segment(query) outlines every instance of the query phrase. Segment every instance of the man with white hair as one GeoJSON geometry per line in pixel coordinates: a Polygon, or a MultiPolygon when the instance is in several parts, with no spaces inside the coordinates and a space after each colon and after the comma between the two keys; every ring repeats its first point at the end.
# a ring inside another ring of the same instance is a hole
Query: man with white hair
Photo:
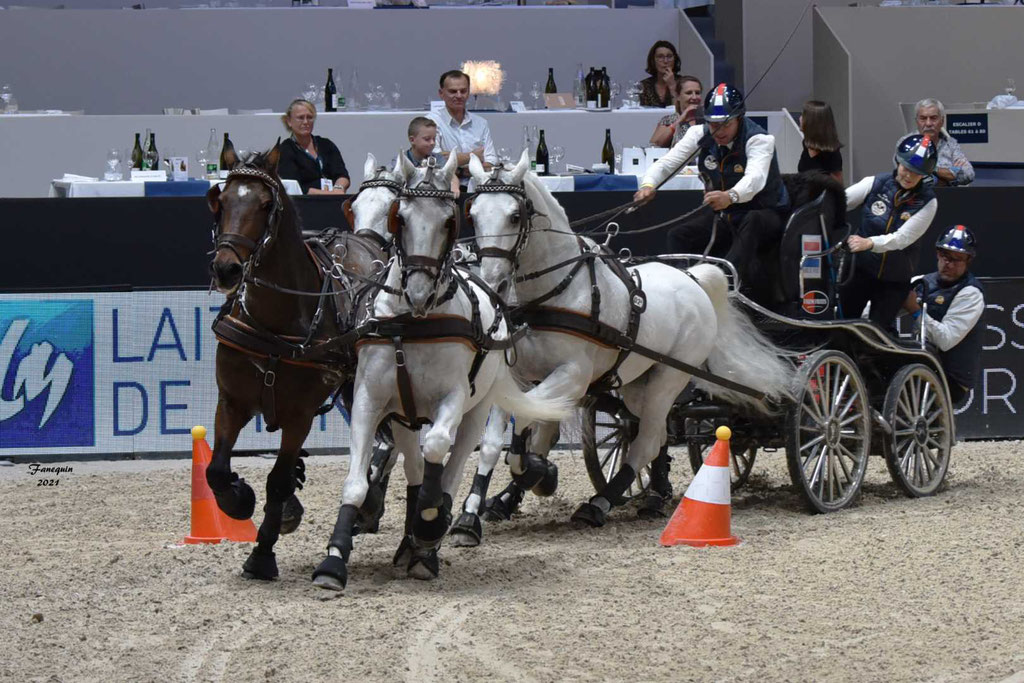
{"type": "Polygon", "coordinates": [[[945,127],[945,112],[941,102],[933,98],[919,100],[915,108],[916,125],[920,134],[927,135],[937,144],[938,160],[935,174],[940,185],[967,185],[974,181],[975,173],[973,168],[956,139],[949,135],[945,127]]]}

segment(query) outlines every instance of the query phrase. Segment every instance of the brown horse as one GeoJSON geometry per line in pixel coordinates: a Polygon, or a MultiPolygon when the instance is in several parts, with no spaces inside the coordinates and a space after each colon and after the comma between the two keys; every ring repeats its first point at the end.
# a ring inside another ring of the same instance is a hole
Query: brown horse
{"type": "Polygon", "coordinates": [[[256,155],[232,170],[222,189],[213,186],[206,197],[215,218],[215,249],[211,269],[213,285],[229,297],[213,328],[217,335],[216,376],[219,390],[212,461],[207,470],[207,480],[222,511],[236,519],[250,519],[256,503],[253,488],[231,471],[230,459],[240,430],[257,414],[262,414],[269,432],[281,428],[281,441],[275,465],[267,477],[265,515],[258,532],[257,544],[243,566],[244,577],[271,580],[279,575],[273,549],[280,535],[296,530],[304,512],[294,492],[305,478],[301,449],[320,407],[354,376],[356,358],[344,336],[353,325],[355,304],[363,283],[346,275],[353,272],[370,279],[381,253],[375,242],[349,233],[326,232],[305,242],[296,211],[276,173],[280,149],[276,146],[268,153],[256,155]]]}

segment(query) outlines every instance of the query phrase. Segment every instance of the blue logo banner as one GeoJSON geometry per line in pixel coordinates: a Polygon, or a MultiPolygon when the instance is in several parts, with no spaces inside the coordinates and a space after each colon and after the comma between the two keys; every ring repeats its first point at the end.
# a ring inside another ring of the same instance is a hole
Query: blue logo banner
{"type": "Polygon", "coordinates": [[[89,300],[53,300],[47,301],[16,300],[0,302],[0,448],[27,447],[86,447],[95,445],[94,348],[93,303],[89,300]]]}

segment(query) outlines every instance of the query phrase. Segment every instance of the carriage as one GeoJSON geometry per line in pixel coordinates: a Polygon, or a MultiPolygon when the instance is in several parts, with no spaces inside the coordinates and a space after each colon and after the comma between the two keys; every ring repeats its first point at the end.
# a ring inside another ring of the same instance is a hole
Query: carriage
{"type": "MultiPolygon", "coordinates": [[[[690,467],[697,472],[715,439],[715,427],[727,423],[731,429],[731,481],[734,492],[747,482],[759,452],[785,451],[790,478],[811,511],[822,513],[844,509],[857,498],[871,454],[884,457],[893,481],[909,497],[935,494],[945,478],[955,434],[952,402],[940,359],[918,339],[908,342],[896,339],[870,321],[842,319],[835,284],[845,270],[840,246],[849,226],[834,219],[838,216],[827,193],[793,211],[786,225],[779,258],[782,290],[779,305],[768,308],[737,292],[732,293],[759,330],[791,353],[791,361],[798,366],[798,383],[793,398],[769,417],[710,397],[692,385],[679,396],[668,416],[668,446],[686,446],[690,467]]],[[[588,476],[599,491],[626,455],[637,423],[614,391],[592,395],[583,420],[583,450],[588,476]]],[[[669,255],[656,258],[682,267],[708,259],[731,271],[730,263],[697,255],[669,255]]],[[[647,467],[626,494],[632,497],[641,496],[651,480],[647,467]]]]}

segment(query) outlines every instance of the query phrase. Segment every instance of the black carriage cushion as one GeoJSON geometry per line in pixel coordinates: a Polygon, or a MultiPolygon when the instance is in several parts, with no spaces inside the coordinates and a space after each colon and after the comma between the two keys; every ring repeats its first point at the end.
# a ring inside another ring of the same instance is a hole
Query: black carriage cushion
{"type": "Polygon", "coordinates": [[[846,199],[844,186],[829,174],[816,170],[793,174],[783,174],[782,179],[790,196],[791,204],[793,210],[813,201],[824,192],[828,193],[823,208],[826,213],[826,222],[832,226],[842,226],[846,221],[846,199]]]}

